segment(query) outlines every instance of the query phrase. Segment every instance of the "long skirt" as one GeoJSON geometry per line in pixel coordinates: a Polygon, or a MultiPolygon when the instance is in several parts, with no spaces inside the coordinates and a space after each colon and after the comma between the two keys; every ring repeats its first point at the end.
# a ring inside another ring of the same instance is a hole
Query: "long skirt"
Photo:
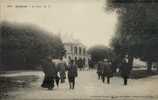
{"type": "Polygon", "coordinates": [[[54,88],[54,81],[53,77],[45,77],[41,86],[41,87],[46,88],[54,88]]]}

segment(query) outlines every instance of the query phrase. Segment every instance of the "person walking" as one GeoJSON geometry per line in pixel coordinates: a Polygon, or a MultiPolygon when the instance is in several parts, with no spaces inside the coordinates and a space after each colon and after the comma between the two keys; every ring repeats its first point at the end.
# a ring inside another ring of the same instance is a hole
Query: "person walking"
{"type": "Polygon", "coordinates": [[[44,78],[43,82],[41,86],[44,88],[48,88],[48,90],[52,90],[54,87],[54,80],[56,79],[57,75],[57,71],[55,65],[51,60],[51,58],[47,58],[49,59],[46,59],[43,63],[42,67],[45,75],[44,78]]]}
{"type": "Polygon", "coordinates": [[[94,65],[95,65],[93,60],[91,59],[88,60],[89,70],[94,69],[94,65]]]}
{"type": "Polygon", "coordinates": [[[61,57],[60,60],[60,61],[57,65],[58,70],[60,75],[61,83],[65,83],[66,76],[66,72],[65,74],[67,67],[66,62],[63,61],[61,57]]]}
{"type": "Polygon", "coordinates": [[[122,77],[124,81],[124,85],[127,85],[129,76],[131,71],[131,68],[125,60],[124,59],[120,67],[121,78],[122,77]]]}
{"type": "Polygon", "coordinates": [[[69,65],[68,68],[68,77],[69,85],[70,89],[74,89],[75,85],[75,79],[78,75],[78,72],[76,64],[75,65],[74,60],[71,60],[69,65]]]}
{"type": "Polygon", "coordinates": [[[102,61],[103,70],[102,71],[102,80],[104,84],[105,80],[105,77],[107,77],[107,84],[111,83],[110,82],[110,78],[113,76],[112,67],[110,63],[111,62],[106,61],[102,61]]]}
{"type": "Polygon", "coordinates": [[[77,61],[78,68],[79,68],[81,72],[82,69],[82,65],[83,67],[82,63],[82,59],[80,57],[77,61]]]}
{"type": "Polygon", "coordinates": [[[97,71],[98,79],[99,81],[102,75],[102,72],[103,68],[102,61],[99,61],[97,65],[97,71]]]}
{"type": "Polygon", "coordinates": [[[57,87],[59,87],[59,82],[60,78],[58,74],[58,71],[56,71],[56,75],[55,80],[57,87]]]}

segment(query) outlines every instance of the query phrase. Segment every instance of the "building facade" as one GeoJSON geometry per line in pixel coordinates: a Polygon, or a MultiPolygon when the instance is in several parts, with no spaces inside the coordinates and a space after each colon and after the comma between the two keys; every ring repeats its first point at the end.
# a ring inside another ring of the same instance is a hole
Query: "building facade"
{"type": "Polygon", "coordinates": [[[84,65],[88,67],[88,63],[89,57],[87,53],[86,46],[79,42],[74,43],[76,42],[66,42],[68,43],[64,43],[64,45],[66,52],[65,56],[62,58],[66,61],[67,65],[70,61],[70,60],[74,60],[75,62],[76,64],[78,60],[81,59],[84,61],[84,65]]]}

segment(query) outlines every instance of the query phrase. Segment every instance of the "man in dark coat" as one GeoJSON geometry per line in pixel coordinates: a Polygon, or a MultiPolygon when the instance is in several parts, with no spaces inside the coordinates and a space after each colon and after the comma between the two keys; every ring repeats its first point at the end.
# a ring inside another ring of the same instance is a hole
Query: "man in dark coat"
{"type": "Polygon", "coordinates": [[[74,60],[71,60],[69,65],[68,68],[68,78],[70,89],[74,89],[75,85],[75,79],[78,75],[77,67],[75,63],[74,64],[74,60]]]}
{"type": "Polygon", "coordinates": [[[60,75],[61,83],[64,83],[66,78],[66,73],[65,72],[67,68],[66,62],[63,61],[61,57],[59,64],[58,62],[57,67],[60,75]]]}
{"type": "Polygon", "coordinates": [[[47,89],[52,90],[54,87],[54,81],[57,77],[57,70],[54,63],[50,60],[52,59],[48,59],[44,61],[42,66],[45,76],[43,82],[41,86],[44,88],[49,88],[47,89]]]}
{"type": "Polygon", "coordinates": [[[78,67],[80,70],[81,71],[83,67],[82,59],[80,59],[82,58],[78,59],[77,63],[78,67]]]}
{"type": "Polygon", "coordinates": [[[92,69],[94,68],[94,63],[92,59],[90,59],[88,60],[89,68],[92,69]]]}
{"type": "Polygon", "coordinates": [[[124,80],[124,85],[127,85],[127,83],[131,70],[131,68],[126,61],[123,61],[120,67],[120,70],[121,76],[124,80]]]}
{"type": "Polygon", "coordinates": [[[103,67],[102,61],[99,61],[97,65],[97,69],[98,81],[100,79],[102,75],[103,67]]]}
{"type": "Polygon", "coordinates": [[[112,68],[111,64],[107,61],[102,61],[103,70],[102,71],[102,80],[104,84],[105,78],[106,76],[107,78],[107,83],[109,84],[110,83],[110,79],[113,75],[112,68]]]}

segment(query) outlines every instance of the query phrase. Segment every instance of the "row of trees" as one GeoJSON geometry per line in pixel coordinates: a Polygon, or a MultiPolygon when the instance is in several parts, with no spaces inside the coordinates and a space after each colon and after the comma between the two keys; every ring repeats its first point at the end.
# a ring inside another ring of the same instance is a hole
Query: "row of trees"
{"type": "Polygon", "coordinates": [[[1,31],[0,34],[1,37],[0,42],[0,67],[4,69],[15,69],[19,68],[21,69],[31,67],[28,69],[32,69],[36,66],[39,66],[43,60],[47,59],[49,55],[50,56],[53,58],[58,58],[62,57],[65,53],[64,45],[59,37],[48,32],[44,31],[37,27],[33,25],[25,25],[16,23],[2,22],[1,21],[0,26],[1,31]]]}
{"type": "Polygon", "coordinates": [[[150,73],[152,66],[153,62],[158,62],[158,52],[157,54],[158,48],[158,14],[157,9],[158,11],[158,6],[155,0],[148,1],[148,4],[146,0],[133,0],[130,2],[129,2],[125,0],[107,0],[107,10],[110,11],[117,11],[117,12],[119,16],[118,17],[119,21],[115,36],[113,38],[111,42],[111,45],[115,52],[122,57],[128,56],[128,62],[132,67],[133,59],[134,58],[139,58],[144,61],[147,62],[148,70],[150,73]]]}
{"type": "Polygon", "coordinates": [[[152,64],[156,62],[158,62],[158,16],[158,5],[155,0],[133,0],[129,1],[125,0],[107,0],[106,11],[115,12],[117,11],[119,23],[118,21],[116,32],[114,36],[111,40],[111,49],[108,48],[103,46],[97,46],[93,47],[89,50],[91,55],[92,55],[92,59],[98,59],[106,58],[109,58],[107,54],[111,54],[110,55],[112,59],[111,60],[117,61],[126,57],[128,60],[128,64],[132,67],[134,58],[138,58],[147,63],[147,68],[148,72],[151,72],[152,64]],[[113,52],[114,53],[109,53],[109,51],[113,52]],[[98,58],[98,56],[101,58],[98,58]]]}

